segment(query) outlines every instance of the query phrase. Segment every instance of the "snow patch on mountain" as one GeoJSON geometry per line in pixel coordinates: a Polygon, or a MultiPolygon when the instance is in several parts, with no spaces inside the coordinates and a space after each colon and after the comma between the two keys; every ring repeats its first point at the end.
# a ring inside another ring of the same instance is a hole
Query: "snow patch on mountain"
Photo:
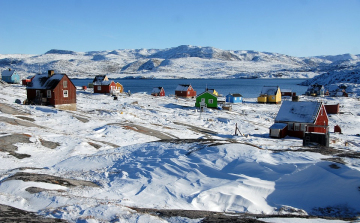
{"type": "Polygon", "coordinates": [[[25,77],[39,73],[44,73],[48,70],[52,69],[59,73],[65,73],[72,78],[83,78],[106,74],[112,78],[126,78],[130,75],[145,78],[252,78],[312,78],[322,73],[334,71],[357,69],[360,67],[360,56],[348,54],[333,56],[303,57],[295,57],[282,54],[266,52],[260,52],[248,50],[224,50],[211,47],[202,47],[186,45],[164,49],[123,49],[107,51],[100,51],[78,52],[67,50],[52,49],[44,54],[38,55],[24,55],[20,54],[6,55],[0,55],[0,70],[11,68],[16,69],[19,74],[25,77]]]}

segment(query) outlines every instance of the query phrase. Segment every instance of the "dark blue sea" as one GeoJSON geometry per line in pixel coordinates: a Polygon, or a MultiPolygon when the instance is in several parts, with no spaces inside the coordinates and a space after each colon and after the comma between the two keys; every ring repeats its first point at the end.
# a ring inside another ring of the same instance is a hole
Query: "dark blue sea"
{"type": "MultiPolygon", "coordinates": [[[[278,86],[282,89],[290,89],[298,95],[304,94],[308,87],[306,86],[297,85],[308,79],[110,79],[116,82],[118,82],[122,84],[126,92],[130,91],[131,93],[144,92],[150,94],[154,86],[155,87],[163,87],[165,91],[166,95],[174,95],[177,84],[191,84],[198,94],[204,92],[207,86],[210,89],[214,89],[221,94],[225,96],[230,93],[239,93],[243,95],[243,97],[253,98],[259,96],[260,93],[263,86],[278,86]]],[[[94,79],[72,79],[72,82],[77,86],[86,86],[94,79]]]]}

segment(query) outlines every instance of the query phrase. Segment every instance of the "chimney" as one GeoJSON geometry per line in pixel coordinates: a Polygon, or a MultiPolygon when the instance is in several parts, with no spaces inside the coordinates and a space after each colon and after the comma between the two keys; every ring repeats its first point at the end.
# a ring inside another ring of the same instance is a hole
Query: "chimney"
{"type": "Polygon", "coordinates": [[[54,75],[54,70],[48,70],[48,77],[50,77],[54,75]]]}
{"type": "Polygon", "coordinates": [[[11,68],[9,68],[9,71],[11,71],[11,68]]]}

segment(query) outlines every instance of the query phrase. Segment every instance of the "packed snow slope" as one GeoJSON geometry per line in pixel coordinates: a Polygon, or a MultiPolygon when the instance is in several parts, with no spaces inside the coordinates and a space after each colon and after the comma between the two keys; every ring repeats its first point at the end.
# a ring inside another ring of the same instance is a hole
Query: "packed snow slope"
{"type": "MultiPolygon", "coordinates": [[[[330,116],[330,148],[302,147],[302,140],[290,137],[279,139],[269,138],[269,128],[273,123],[281,105],[257,104],[255,98],[247,98],[246,103],[233,105],[232,111],[206,109],[202,114],[194,106],[195,100],[170,97],[155,97],[145,94],[119,95],[116,101],[110,95],[94,94],[91,89],[77,91],[77,111],[70,112],[42,106],[14,104],[16,98],[22,101],[27,97],[24,86],[0,84],[0,204],[35,212],[46,217],[59,218],[74,222],[200,222],[202,218],[193,219],[176,216],[165,218],[155,214],[138,212],[134,208],[176,209],[259,214],[265,217],[273,214],[307,216],[355,217],[360,215],[360,101],[355,98],[336,98],[328,97],[320,99],[328,104],[340,103],[342,113],[330,116]],[[342,134],[336,134],[331,131],[336,124],[342,127],[342,134]],[[236,122],[242,134],[234,135],[236,122]]],[[[294,222],[333,222],[329,220],[298,218],[294,222]]],[[[284,220],[257,217],[261,220],[273,222],[284,220]]],[[[319,99],[308,97],[299,97],[303,101],[319,99]]]]}
{"type": "Polygon", "coordinates": [[[251,77],[264,78],[312,78],[324,72],[359,68],[360,64],[360,55],[352,55],[348,54],[333,56],[303,57],[296,57],[275,53],[261,52],[246,50],[223,50],[211,47],[202,47],[184,45],[166,49],[141,49],[102,51],[78,52],[64,50],[52,50],[40,55],[0,55],[0,69],[16,69],[24,78],[31,75],[51,69],[59,73],[65,73],[72,78],[75,77],[92,77],[99,74],[106,74],[112,78],[247,78],[251,77]]]}

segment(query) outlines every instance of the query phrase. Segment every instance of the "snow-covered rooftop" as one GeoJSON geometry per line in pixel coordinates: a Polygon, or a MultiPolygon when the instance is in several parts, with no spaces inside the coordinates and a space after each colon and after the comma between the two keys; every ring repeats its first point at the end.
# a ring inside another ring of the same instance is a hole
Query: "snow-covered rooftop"
{"type": "Polygon", "coordinates": [[[304,101],[298,102],[288,101],[284,101],[281,106],[279,111],[275,119],[275,122],[289,122],[310,123],[314,123],[318,112],[320,107],[322,103],[320,102],[304,101]]]}
{"type": "Polygon", "coordinates": [[[55,74],[49,77],[48,75],[38,74],[39,75],[35,75],[31,82],[28,84],[27,89],[51,89],[55,87],[63,77],[66,74],[55,74]]]}
{"type": "Polygon", "coordinates": [[[155,87],[152,89],[152,93],[160,93],[162,88],[163,87],[155,87]]]}
{"type": "Polygon", "coordinates": [[[179,84],[176,89],[176,91],[187,91],[188,89],[191,85],[185,84],[179,84]]]}
{"type": "Polygon", "coordinates": [[[108,80],[110,81],[97,81],[92,84],[94,85],[110,85],[112,81],[108,80]]]}
{"type": "Polygon", "coordinates": [[[266,95],[264,94],[269,95],[275,95],[278,89],[278,86],[264,86],[262,89],[261,94],[266,95]]]}
{"type": "Polygon", "coordinates": [[[95,77],[93,81],[93,83],[101,81],[108,81],[108,79],[106,75],[99,75],[95,76],[95,77]]]}
{"type": "Polygon", "coordinates": [[[282,123],[275,123],[268,129],[284,129],[287,125],[288,124],[282,123]]]}
{"type": "Polygon", "coordinates": [[[234,97],[242,97],[242,95],[238,93],[231,93],[233,94],[228,94],[234,97]]]}
{"type": "Polygon", "coordinates": [[[5,77],[6,76],[12,76],[15,72],[15,70],[6,70],[2,71],[1,75],[5,77]]]}

